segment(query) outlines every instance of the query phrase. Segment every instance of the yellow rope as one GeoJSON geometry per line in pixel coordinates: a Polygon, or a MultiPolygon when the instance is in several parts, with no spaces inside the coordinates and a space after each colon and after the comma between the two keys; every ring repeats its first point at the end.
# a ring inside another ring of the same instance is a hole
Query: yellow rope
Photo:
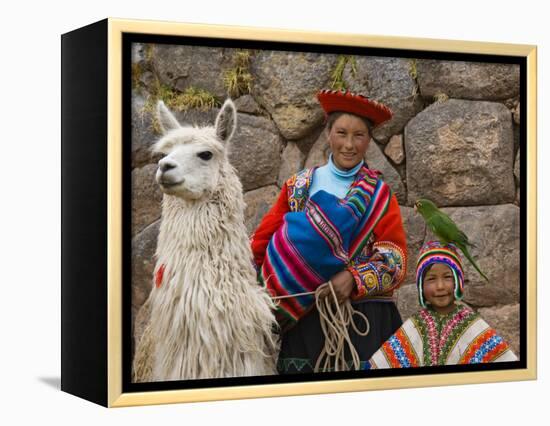
{"type": "Polygon", "coordinates": [[[317,360],[314,368],[314,372],[358,370],[360,367],[360,358],[357,351],[354,346],[349,335],[349,325],[359,336],[367,336],[370,330],[370,325],[367,317],[362,312],[358,311],[353,308],[349,299],[339,304],[331,281],[329,281],[318,288],[315,292],[316,304],[320,317],[320,323],[325,339],[324,347],[317,360]],[[359,330],[353,319],[354,314],[361,317],[365,323],[366,327],[364,331],[359,330]],[[351,369],[345,358],[346,343],[350,354],[352,363],[351,369]],[[330,290],[330,294],[325,297],[320,296],[327,285],[330,290]]]}
{"type": "Polygon", "coordinates": [[[353,369],[358,370],[360,367],[360,358],[349,336],[348,325],[360,336],[367,336],[370,330],[370,324],[366,315],[361,312],[354,309],[349,299],[339,305],[331,280],[320,286],[313,292],[309,292],[280,296],[271,296],[275,303],[282,299],[315,294],[316,305],[320,318],[320,325],[325,338],[324,347],[317,360],[314,368],[314,372],[341,371],[346,371],[350,370],[345,358],[345,349],[347,344],[351,357],[353,369]],[[359,330],[353,318],[354,315],[358,316],[363,319],[366,327],[364,331],[359,330]],[[331,292],[325,297],[320,296],[328,286],[331,292]]]}

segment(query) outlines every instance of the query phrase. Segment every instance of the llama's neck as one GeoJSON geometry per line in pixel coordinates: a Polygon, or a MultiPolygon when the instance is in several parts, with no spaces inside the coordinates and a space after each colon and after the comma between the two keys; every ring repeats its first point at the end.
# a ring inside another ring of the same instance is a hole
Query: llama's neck
{"type": "Polygon", "coordinates": [[[235,246],[249,245],[244,220],[244,203],[240,183],[235,175],[233,180],[230,176],[209,196],[199,200],[188,200],[164,194],[161,224],[157,247],[157,257],[159,262],[164,263],[168,262],[174,257],[180,258],[185,257],[192,252],[200,252],[211,257],[217,253],[225,252],[229,243],[235,250],[235,246]]]}

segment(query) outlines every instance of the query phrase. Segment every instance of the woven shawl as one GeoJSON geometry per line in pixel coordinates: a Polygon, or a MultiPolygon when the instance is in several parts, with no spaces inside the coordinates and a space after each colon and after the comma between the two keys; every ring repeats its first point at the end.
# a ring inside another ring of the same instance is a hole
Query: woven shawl
{"type": "MultiPolygon", "coordinates": [[[[282,225],[273,235],[268,245],[265,259],[260,272],[260,278],[272,296],[286,296],[315,291],[321,285],[326,282],[335,274],[346,268],[351,260],[359,254],[368,242],[376,225],[386,212],[390,202],[391,192],[389,186],[379,179],[377,173],[366,168],[361,168],[345,199],[341,199],[322,190],[314,194],[305,204],[304,210],[285,214],[282,225]]],[[[278,298],[278,319],[294,322],[303,316],[314,304],[314,294],[295,297],[278,298]]]]}
{"type": "Polygon", "coordinates": [[[404,368],[440,365],[469,364],[496,362],[514,361],[518,359],[511,350],[507,342],[477,314],[467,307],[459,307],[452,313],[440,319],[437,315],[427,309],[423,309],[405,322],[381,347],[364,366],[365,369],[404,368]]]}

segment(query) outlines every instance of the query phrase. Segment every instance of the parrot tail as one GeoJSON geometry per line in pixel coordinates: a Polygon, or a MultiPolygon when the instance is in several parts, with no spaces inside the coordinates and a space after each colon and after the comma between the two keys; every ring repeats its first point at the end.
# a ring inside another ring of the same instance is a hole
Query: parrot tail
{"type": "Polygon", "coordinates": [[[477,248],[477,245],[473,244],[475,243],[470,242],[468,236],[463,232],[459,230],[458,233],[458,237],[456,240],[459,244],[463,242],[466,247],[470,247],[477,248]]]}
{"type": "Polygon", "coordinates": [[[489,282],[489,280],[487,276],[481,271],[479,267],[476,263],[466,247],[467,246],[460,245],[459,247],[463,253],[464,255],[470,262],[481,276],[488,282],[489,282]]]}

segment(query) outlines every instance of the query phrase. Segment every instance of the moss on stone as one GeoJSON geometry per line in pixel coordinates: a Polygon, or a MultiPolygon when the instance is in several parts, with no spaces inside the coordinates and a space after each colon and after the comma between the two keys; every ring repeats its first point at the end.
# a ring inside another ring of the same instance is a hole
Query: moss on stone
{"type": "Polygon", "coordinates": [[[220,105],[216,98],[209,92],[203,89],[192,87],[187,87],[183,93],[178,93],[172,92],[167,94],[165,99],[163,99],[168,107],[177,111],[185,111],[191,108],[196,108],[203,111],[207,111],[215,107],[220,105]]]}
{"type": "MultiPolygon", "coordinates": [[[[158,101],[161,100],[165,103],[167,107],[175,111],[187,111],[188,109],[195,108],[205,111],[221,105],[214,95],[204,89],[193,87],[188,87],[182,93],[168,85],[162,83],[157,75],[152,70],[153,76],[152,83],[148,85],[147,92],[147,98],[141,112],[142,114],[149,113],[151,116],[151,130],[156,134],[161,134],[162,130],[157,117],[156,108],[158,101]]],[[[132,64],[132,83],[134,89],[140,89],[140,79],[144,72],[146,71],[140,63],[132,64]]],[[[150,64],[153,58],[154,51],[152,43],[145,46],[145,63],[150,64]]],[[[243,63],[244,59],[239,57],[239,63],[243,63]]]]}
{"type": "Polygon", "coordinates": [[[156,109],[156,105],[158,100],[159,99],[152,95],[149,95],[140,113],[143,115],[147,113],[151,115],[151,121],[150,128],[153,133],[157,135],[162,134],[162,130],[157,116],[156,109]]]}
{"type": "Polygon", "coordinates": [[[132,84],[132,88],[135,89],[139,88],[140,83],[141,75],[142,77],[144,71],[141,64],[139,63],[133,63],[131,67],[132,84]]]}
{"type": "Polygon", "coordinates": [[[412,79],[416,80],[418,76],[417,65],[417,60],[415,59],[411,59],[409,63],[409,75],[410,75],[412,79]]]}
{"type": "Polygon", "coordinates": [[[145,60],[149,63],[152,61],[154,53],[153,44],[147,44],[145,47],[145,60]]]}
{"type": "Polygon", "coordinates": [[[418,77],[417,60],[415,59],[411,59],[409,63],[409,74],[412,79],[413,79],[414,83],[413,89],[411,94],[414,101],[418,97],[420,93],[419,84],[417,79],[418,77]]]}
{"type": "Polygon", "coordinates": [[[357,66],[355,57],[350,55],[339,55],[337,63],[331,75],[332,82],[330,87],[335,90],[343,90],[348,88],[349,84],[345,81],[344,76],[344,72],[347,65],[349,64],[351,68],[351,72],[353,77],[355,77],[357,73],[357,66]]]}
{"type": "Polygon", "coordinates": [[[188,87],[183,93],[179,93],[171,89],[169,86],[162,84],[156,80],[156,83],[151,87],[154,88],[153,93],[150,93],[142,109],[142,113],[151,113],[151,130],[156,134],[161,134],[162,130],[156,114],[156,106],[158,101],[161,100],[165,103],[167,107],[175,111],[187,111],[188,109],[195,108],[203,111],[207,111],[221,105],[212,94],[205,90],[193,87],[188,87]]]}
{"type": "Polygon", "coordinates": [[[446,94],[442,92],[438,92],[433,96],[434,102],[434,103],[439,104],[446,102],[449,98],[450,97],[446,94]]]}
{"type": "Polygon", "coordinates": [[[224,77],[224,85],[227,89],[227,93],[232,97],[238,97],[251,92],[251,88],[253,77],[249,70],[251,53],[249,50],[237,50],[233,56],[233,67],[225,72],[224,77]]]}

